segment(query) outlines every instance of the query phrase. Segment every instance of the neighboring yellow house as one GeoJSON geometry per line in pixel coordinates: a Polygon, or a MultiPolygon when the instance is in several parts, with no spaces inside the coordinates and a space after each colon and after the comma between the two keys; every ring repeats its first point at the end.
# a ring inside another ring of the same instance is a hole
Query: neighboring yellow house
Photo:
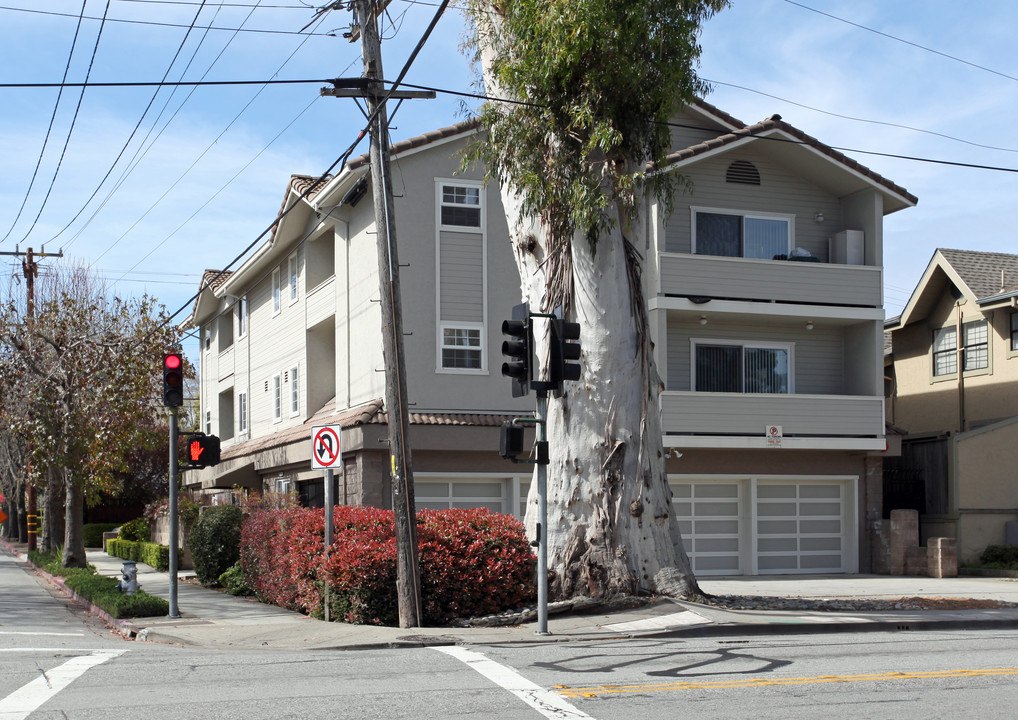
{"type": "Polygon", "coordinates": [[[956,537],[960,562],[975,560],[987,544],[1005,544],[1008,522],[1018,521],[1018,255],[938,248],[901,315],[884,323],[891,342],[885,361],[887,380],[887,420],[906,431],[900,457],[885,460],[885,510],[909,506],[921,511],[921,542],[936,536],[956,537]]]}

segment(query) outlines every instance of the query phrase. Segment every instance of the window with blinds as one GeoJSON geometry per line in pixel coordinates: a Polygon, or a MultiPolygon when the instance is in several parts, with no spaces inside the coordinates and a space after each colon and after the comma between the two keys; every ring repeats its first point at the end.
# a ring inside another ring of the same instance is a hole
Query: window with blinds
{"type": "Polygon", "coordinates": [[[792,346],[759,345],[738,343],[699,342],[694,344],[694,373],[693,386],[697,392],[766,393],[791,393],[791,364],[792,346]]]}
{"type": "Polygon", "coordinates": [[[791,218],[759,216],[747,214],[697,210],[695,214],[694,229],[694,254],[717,256],[763,259],[784,259],[790,251],[791,232],[791,218]]]}

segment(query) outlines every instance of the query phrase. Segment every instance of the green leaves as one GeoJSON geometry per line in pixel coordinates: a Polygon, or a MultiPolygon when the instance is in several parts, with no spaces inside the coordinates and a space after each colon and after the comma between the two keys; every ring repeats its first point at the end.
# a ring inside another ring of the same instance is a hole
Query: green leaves
{"type": "Polygon", "coordinates": [[[525,101],[522,105],[489,101],[479,115],[489,134],[488,142],[475,146],[467,161],[484,160],[493,175],[523,197],[523,213],[542,218],[553,243],[565,241],[579,230],[592,240],[624,219],[636,216],[639,195],[646,186],[664,198],[673,191],[671,174],[644,175],[644,162],[664,160],[671,141],[666,123],[676,108],[707,88],[694,74],[700,51],[696,38],[700,23],[728,4],[726,0],[515,0],[505,4],[471,0],[476,42],[489,45],[495,52],[485,79],[511,100],[525,101]]]}

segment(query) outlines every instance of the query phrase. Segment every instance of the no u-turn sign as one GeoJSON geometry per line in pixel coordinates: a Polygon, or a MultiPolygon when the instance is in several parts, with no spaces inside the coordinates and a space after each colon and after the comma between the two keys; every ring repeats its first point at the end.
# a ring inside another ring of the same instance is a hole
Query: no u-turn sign
{"type": "Polygon", "coordinates": [[[333,468],[341,455],[341,436],[342,426],[338,425],[312,427],[312,468],[325,469],[333,468]]]}

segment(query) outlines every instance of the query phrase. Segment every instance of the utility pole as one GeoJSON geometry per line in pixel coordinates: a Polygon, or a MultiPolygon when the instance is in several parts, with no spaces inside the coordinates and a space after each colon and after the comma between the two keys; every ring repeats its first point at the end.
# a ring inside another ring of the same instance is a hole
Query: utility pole
{"type": "MultiPolygon", "coordinates": [[[[62,257],[62,250],[57,253],[46,253],[43,245],[42,252],[34,253],[33,248],[29,247],[23,254],[18,248],[13,252],[0,252],[0,255],[23,257],[22,266],[23,272],[26,282],[26,322],[28,329],[26,336],[26,343],[31,343],[31,327],[34,321],[34,282],[38,274],[38,265],[35,260],[38,257],[62,257]]],[[[37,550],[38,520],[38,510],[36,489],[34,484],[31,480],[32,467],[31,462],[31,444],[28,448],[26,469],[27,485],[27,517],[28,551],[33,552],[37,550]]]]}
{"type": "MultiPolygon", "coordinates": [[[[362,86],[354,90],[322,89],[324,95],[364,97],[366,101],[370,124],[370,162],[374,204],[382,328],[386,383],[385,404],[388,420],[392,496],[397,544],[397,590],[400,627],[420,627],[422,613],[411,449],[408,441],[409,421],[397,247],[388,147],[388,128],[386,107],[379,99],[385,94],[377,18],[386,0],[351,0],[355,23],[352,39],[360,38],[364,65],[363,82],[353,84],[362,86]]],[[[408,97],[428,96],[418,93],[394,93],[393,96],[408,97]]]]}

